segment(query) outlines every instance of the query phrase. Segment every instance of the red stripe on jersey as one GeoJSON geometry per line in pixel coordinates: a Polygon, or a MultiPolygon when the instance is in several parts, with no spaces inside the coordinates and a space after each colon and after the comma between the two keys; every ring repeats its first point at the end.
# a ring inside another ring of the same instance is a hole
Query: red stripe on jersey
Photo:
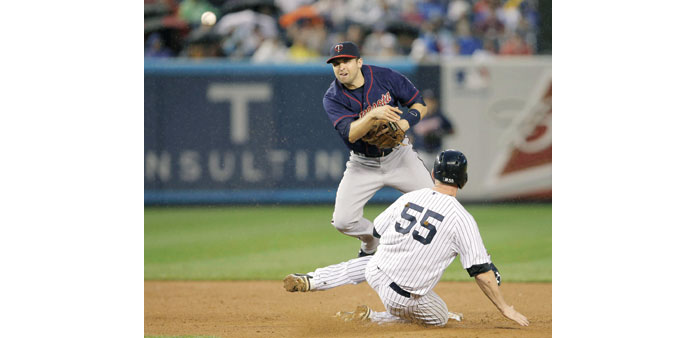
{"type": "Polygon", "coordinates": [[[344,94],[346,96],[355,101],[359,104],[361,112],[363,110],[361,102],[357,100],[351,96],[349,95],[342,89],[342,91],[344,94]]]}
{"type": "Polygon", "coordinates": [[[338,122],[342,119],[348,117],[352,117],[360,115],[357,113],[355,114],[349,115],[345,115],[337,119],[333,124],[333,126],[336,126],[338,122]]]}
{"type": "Polygon", "coordinates": [[[418,89],[417,91],[412,98],[408,101],[407,101],[405,105],[408,106],[408,105],[419,93],[418,89]]]}
{"type": "Polygon", "coordinates": [[[369,94],[372,88],[373,82],[374,82],[373,77],[373,73],[370,65],[368,65],[368,67],[370,71],[371,78],[371,82],[368,90],[366,94],[366,100],[369,106],[371,105],[369,101],[369,94]]]}

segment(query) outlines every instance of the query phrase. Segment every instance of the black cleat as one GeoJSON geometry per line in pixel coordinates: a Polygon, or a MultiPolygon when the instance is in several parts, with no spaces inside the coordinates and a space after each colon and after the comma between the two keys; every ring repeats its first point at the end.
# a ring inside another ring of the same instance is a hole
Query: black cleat
{"type": "Polygon", "coordinates": [[[365,252],[361,249],[360,248],[358,255],[358,257],[361,257],[374,255],[375,252],[371,253],[367,253],[365,252]]]}

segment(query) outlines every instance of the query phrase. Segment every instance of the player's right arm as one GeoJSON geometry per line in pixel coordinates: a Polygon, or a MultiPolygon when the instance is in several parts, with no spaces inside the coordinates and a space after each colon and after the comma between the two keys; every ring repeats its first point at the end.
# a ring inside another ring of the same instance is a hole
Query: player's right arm
{"type": "Polygon", "coordinates": [[[456,229],[454,243],[456,247],[455,251],[459,254],[462,265],[467,271],[471,277],[474,277],[477,283],[486,296],[487,296],[504,316],[515,321],[523,326],[528,326],[529,322],[523,315],[515,311],[514,308],[506,303],[499,289],[499,285],[500,281],[493,270],[494,266],[485,248],[475,219],[459,205],[458,213],[452,214],[459,219],[454,228],[456,229]]]}
{"type": "Polygon", "coordinates": [[[511,306],[506,303],[501,293],[493,271],[487,271],[474,276],[477,283],[486,296],[491,300],[502,314],[509,319],[513,320],[523,326],[529,326],[529,321],[525,316],[518,312],[511,306]]]}
{"type": "MultiPolygon", "coordinates": [[[[382,119],[394,122],[400,120],[400,115],[403,112],[396,107],[388,105],[375,108],[368,112],[363,117],[359,118],[360,112],[354,109],[346,102],[340,101],[337,97],[334,81],[323,97],[323,105],[324,109],[336,130],[338,131],[342,139],[347,142],[354,143],[364,136],[371,129],[373,122],[377,119],[382,119]]],[[[363,105],[358,105],[361,109],[363,105]]]]}

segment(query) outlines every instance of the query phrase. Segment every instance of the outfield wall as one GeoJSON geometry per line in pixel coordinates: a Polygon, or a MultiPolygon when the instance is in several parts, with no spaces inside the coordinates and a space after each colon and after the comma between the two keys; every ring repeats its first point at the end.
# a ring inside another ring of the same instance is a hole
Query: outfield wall
{"type": "Polygon", "coordinates": [[[502,200],[524,198],[551,198],[552,192],[552,70],[551,57],[511,57],[502,59],[462,59],[447,61],[441,68],[442,105],[459,131],[446,139],[445,146],[461,148],[469,160],[469,182],[461,199],[480,200],[502,200]]]}
{"type": "MultiPolygon", "coordinates": [[[[333,79],[332,67],[323,63],[292,65],[257,65],[216,61],[196,62],[175,60],[144,62],[144,204],[249,203],[332,203],[349,154],[322,108],[322,95],[333,79]]],[[[445,146],[461,149],[469,155],[471,178],[484,174],[484,178],[470,181],[461,200],[505,199],[518,196],[549,192],[550,170],[541,172],[541,184],[534,187],[537,176],[521,177],[514,175],[511,182],[503,181],[507,166],[500,163],[503,156],[512,159],[513,149],[497,139],[515,141],[521,137],[504,135],[509,128],[527,129],[525,119],[535,120],[534,108],[528,108],[543,91],[545,72],[550,70],[550,59],[528,59],[523,62],[485,62],[481,64],[470,60],[461,60],[443,65],[418,65],[410,63],[375,63],[393,68],[409,77],[419,89],[432,88],[442,95],[442,106],[458,131],[445,141],[445,146]],[[514,110],[502,111],[502,124],[485,121],[505,96],[516,99],[514,110]],[[478,87],[472,74],[477,71],[488,76],[485,87],[478,87]]],[[[374,202],[390,202],[401,194],[392,189],[385,189],[376,194],[374,202]]],[[[526,165],[514,160],[509,166],[522,172],[526,165]]],[[[527,156],[519,156],[520,162],[527,156]]]]}

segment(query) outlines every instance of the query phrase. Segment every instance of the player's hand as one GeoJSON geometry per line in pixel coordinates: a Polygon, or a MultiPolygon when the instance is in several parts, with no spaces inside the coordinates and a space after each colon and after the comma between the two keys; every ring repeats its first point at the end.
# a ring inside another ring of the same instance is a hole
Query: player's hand
{"type": "Polygon", "coordinates": [[[381,120],[387,120],[393,122],[400,120],[400,116],[399,115],[403,113],[399,108],[388,105],[383,105],[385,106],[378,107],[369,112],[368,115],[371,115],[373,118],[381,120]]]}
{"type": "Polygon", "coordinates": [[[408,121],[409,120],[401,119],[400,120],[396,122],[405,133],[410,127],[410,125],[408,121]]]}
{"type": "Polygon", "coordinates": [[[528,326],[529,322],[527,318],[523,315],[515,310],[512,306],[507,306],[506,308],[501,311],[503,315],[509,319],[513,320],[522,326],[528,326]]]}
{"type": "MultiPolygon", "coordinates": [[[[403,131],[406,132],[409,128],[409,123],[407,120],[403,119],[400,120],[396,122],[403,131]]],[[[376,134],[377,136],[378,137],[382,135],[387,133],[388,131],[387,129],[383,129],[376,134]]]]}

